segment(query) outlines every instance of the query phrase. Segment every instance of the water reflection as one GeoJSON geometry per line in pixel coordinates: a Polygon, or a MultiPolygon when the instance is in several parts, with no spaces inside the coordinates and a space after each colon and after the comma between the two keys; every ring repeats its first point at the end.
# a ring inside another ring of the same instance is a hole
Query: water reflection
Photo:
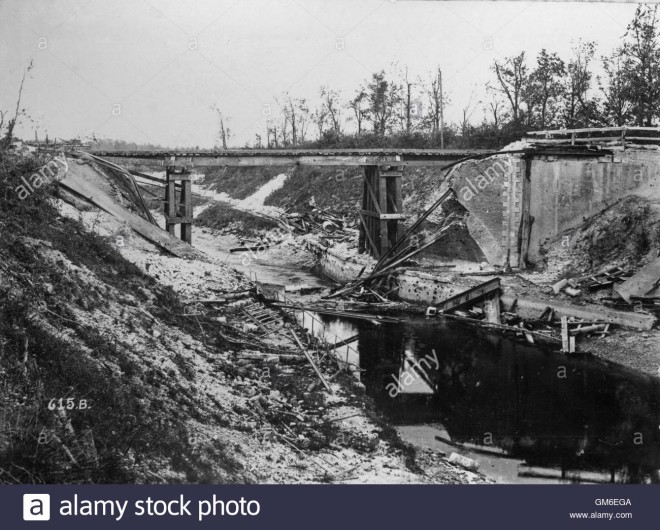
{"type": "Polygon", "coordinates": [[[376,327],[368,323],[351,323],[352,330],[359,329],[359,362],[362,382],[392,422],[409,425],[441,422],[453,441],[502,450],[534,466],[615,472],[619,480],[642,482],[660,468],[660,380],[621,366],[594,358],[564,356],[512,341],[473,328],[435,320],[416,319],[403,324],[385,324],[376,327]]]}

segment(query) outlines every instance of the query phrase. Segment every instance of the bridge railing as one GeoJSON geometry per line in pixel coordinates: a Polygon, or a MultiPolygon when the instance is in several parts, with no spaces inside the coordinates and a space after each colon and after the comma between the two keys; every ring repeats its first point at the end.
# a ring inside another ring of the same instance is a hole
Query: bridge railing
{"type": "Polygon", "coordinates": [[[576,129],[567,129],[532,131],[526,133],[525,139],[544,144],[565,144],[569,142],[573,145],[598,144],[616,145],[641,144],[660,144],[660,127],[636,127],[623,126],[619,127],[588,128],[576,129]]]}

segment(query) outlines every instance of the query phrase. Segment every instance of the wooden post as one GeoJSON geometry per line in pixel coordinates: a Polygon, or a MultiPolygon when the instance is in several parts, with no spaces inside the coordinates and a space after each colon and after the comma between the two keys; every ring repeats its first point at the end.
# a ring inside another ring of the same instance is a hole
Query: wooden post
{"type": "MultiPolygon", "coordinates": [[[[368,219],[363,218],[360,227],[358,245],[358,252],[363,253],[369,249],[366,244],[367,240],[366,234],[369,233],[368,219]]],[[[363,182],[362,205],[362,210],[366,211],[368,207],[367,201],[368,195],[366,177],[367,179],[367,166],[363,166],[363,182]]],[[[373,247],[373,242],[369,241],[372,245],[373,247]]],[[[370,233],[369,236],[369,240],[371,236],[370,233]]]]}
{"type": "Polygon", "coordinates": [[[561,316],[561,328],[562,348],[562,352],[567,353],[570,351],[570,344],[568,328],[568,316],[561,316]]]}
{"type": "MultiPolygon", "coordinates": [[[[395,212],[403,214],[402,188],[402,177],[403,173],[401,170],[401,175],[394,178],[394,190],[395,212]]],[[[404,229],[403,220],[396,220],[395,223],[396,223],[395,236],[397,242],[403,235],[404,229]]]]}
{"type": "Polygon", "coordinates": [[[166,221],[166,226],[165,228],[171,236],[175,235],[175,224],[168,221],[176,215],[176,203],[175,182],[172,177],[173,173],[173,167],[168,166],[166,170],[165,204],[164,202],[165,210],[164,212],[166,221]]]}
{"type": "Polygon", "coordinates": [[[375,259],[385,255],[403,234],[403,226],[399,221],[403,218],[402,211],[403,206],[401,190],[402,186],[401,182],[402,172],[400,167],[365,165],[364,170],[364,181],[362,202],[360,234],[358,243],[360,252],[370,250],[375,259]]]}
{"type": "Polygon", "coordinates": [[[179,168],[172,166],[168,166],[166,172],[166,186],[165,209],[166,230],[172,235],[175,235],[175,224],[181,224],[181,239],[191,245],[193,213],[192,204],[191,177],[185,168],[179,168]],[[181,190],[180,200],[177,202],[176,186],[176,182],[180,182],[181,190]]]}
{"type": "Polygon", "coordinates": [[[486,316],[487,322],[492,323],[501,324],[500,307],[500,298],[499,293],[497,293],[485,300],[484,309],[486,316]]]}
{"type": "MultiPolygon", "coordinates": [[[[181,205],[182,209],[181,216],[187,220],[192,220],[193,216],[191,182],[189,179],[182,182],[181,195],[181,205]]],[[[181,239],[189,244],[192,244],[192,222],[181,222],[181,239]]]]}
{"type": "MultiPolygon", "coordinates": [[[[379,167],[375,167],[375,175],[376,187],[378,195],[377,197],[381,213],[388,213],[387,194],[387,180],[380,175],[381,172],[379,167]]],[[[388,251],[390,246],[388,230],[388,221],[381,218],[379,220],[380,246],[379,244],[380,252],[379,257],[388,251]]]]}

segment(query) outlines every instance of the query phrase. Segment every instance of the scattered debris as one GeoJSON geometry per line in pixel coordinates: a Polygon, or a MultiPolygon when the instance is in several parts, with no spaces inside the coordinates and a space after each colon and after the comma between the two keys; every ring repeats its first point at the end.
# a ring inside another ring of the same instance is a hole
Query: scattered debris
{"type": "Polygon", "coordinates": [[[631,296],[642,297],[650,296],[651,297],[660,295],[660,256],[643,267],[633,276],[620,285],[616,286],[614,290],[628,302],[631,303],[631,296]]]}

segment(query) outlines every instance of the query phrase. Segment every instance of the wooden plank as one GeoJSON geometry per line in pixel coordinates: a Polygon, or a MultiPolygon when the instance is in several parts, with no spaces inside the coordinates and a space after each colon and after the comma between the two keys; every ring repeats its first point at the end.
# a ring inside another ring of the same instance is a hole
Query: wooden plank
{"type": "Polygon", "coordinates": [[[185,219],[190,221],[183,222],[181,225],[181,239],[189,244],[192,244],[192,221],[193,217],[191,180],[182,181],[181,198],[181,203],[183,211],[181,216],[185,219]]]}
{"type": "Polygon", "coordinates": [[[587,128],[573,129],[546,130],[538,131],[530,131],[526,133],[528,135],[537,136],[541,135],[556,134],[566,135],[574,133],[584,133],[607,132],[635,131],[660,132],[660,127],[647,127],[637,126],[633,127],[627,126],[616,126],[612,127],[587,128]]]}
{"type": "Polygon", "coordinates": [[[117,218],[128,223],[129,227],[146,239],[174,255],[180,257],[192,257],[198,255],[190,245],[171,237],[164,231],[121,206],[113,199],[84,178],[79,172],[80,168],[89,167],[71,164],[63,179],[58,182],[60,186],[84,198],[96,206],[117,218]]]}
{"type": "MultiPolygon", "coordinates": [[[[400,177],[395,179],[394,183],[395,205],[395,210],[401,214],[403,214],[402,184],[402,178],[400,177]]],[[[396,223],[396,243],[401,239],[403,235],[404,229],[403,223],[398,222],[400,223],[396,223]]]]}
{"type": "MultiPolygon", "coordinates": [[[[359,228],[358,249],[359,254],[368,250],[366,246],[366,234],[369,229],[364,219],[361,219],[360,230],[359,228]]],[[[368,193],[366,187],[366,181],[363,176],[364,183],[363,181],[362,202],[362,210],[367,210],[367,205],[368,193]]],[[[366,168],[363,168],[363,175],[366,170],[366,168]]]]}
{"type": "Polygon", "coordinates": [[[408,218],[406,215],[399,213],[378,213],[366,210],[362,210],[359,212],[363,215],[383,220],[400,220],[408,218]]]}
{"type": "Polygon", "coordinates": [[[194,222],[194,218],[190,217],[181,217],[175,216],[173,217],[166,217],[166,223],[171,224],[181,224],[183,223],[190,224],[194,222]]]}
{"type": "Polygon", "coordinates": [[[593,304],[586,304],[578,306],[573,304],[545,300],[529,297],[522,297],[516,298],[510,295],[502,295],[501,298],[505,306],[517,299],[517,313],[524,318],[537,318],[547,307],[551,307],[558,316],[565,316],[584,319],[591,321],[599,321],[631,328],[646,330],[650,330],[658,320],[652,315],[628,311],[620,311],[609,309],[593,304]]]}
{"type": "Polygon", "coordinates": [[[366,222],[362,214],[362,212],[358,212],[359,216],[361,222],[364,227],[364,232],[367,239],[372,249],[374,255],[378,254],[378,249],[375,244],[370,233],[369,232],[366,225],[366,222]]]}
{"type": "Polygon", "coordinates": [[[548,342],[559,344],[561,341],[554,336],[530,330],[522,330],[518,327],[502,324],[490,323],[480,320],[451,314],[443,313],[441,316],[445,318],[473,323],[481,327],[488,328],[497,329],[505,331],[515,332],[517,334],[526,333],[548,342]]]}
{"type": "Polygon", "coordinates": [[[191,181],[193,175],[189,174],[171,173],[169,177],[171,181],[191,181]]]}
{"type": "Polygon", "coordinates": [[[641,297],[655,290],[660,284],[660,257],[653,260],[640,269],[631,277],[613,289],[625,300],[629,303],[631,302],[631,296],[636,296],[641,297]]]}
{"type": "Polygon", "coordinates": [[[570,350],[569,340],[568,321],[568,316],[561,316],[561,330],[562,348],[562,352],[568,353],[570,350]]]}
{"type": "MultiPolygon", "coordinates": [[[[168,167],[166,174],[166,184],[165,193],[164,214],[166,219],[171,218],[176,216],[176,191],[174,182],[170,180],[171,169],[168,167]]],[[[166,229],[173,237],[175,234],[175,226],[166,221],[166,229]]]]}
{"type": "MultiPolygon", "coordinates": [[[[375,170],[375,174],[376,186],[378,191],[379,213],[388,214],[387,197],[387,180],[380,178],[380,169],[378,166],[375,170]]],[[[390,247],[389,235],[388,231],[389,227],[387,220],[381,218],[379,222],[380,238],[380,249],[379,256],[387,253],[390,247]]]]}
{"type": "Polygon", "coordinates": [[[333,393],[333,391],[329,384],[323,375],[320,371],[316,364],[303,345],[296,334],[292,329],[289,329],[290,332],[298,346],[305,356],[315,372],[318,377],[321,381],[325,388],[331,393],[333,393]]]}
{"type": "Polygon", "coordinates": [[[165,165],[170,164],[173,156],[176,164],[184,164],[187,168],[200,167],[209,167],[290,166],[298,165],[321,166],[356,166],[377,165],[400,166],[443,166],[452,161],[457,161],[470,156],[486,156],[497,152],[485,150],[407,149],[330,150],[226,150],[219,152],[140,152],[136,151],[120,152],[96,151],[94,155],[115,159],[126,164],[165,165]]]}
{"type": "Polygon", "coordinates": [[[374,192],[372,185],[374,180],[373,175],[375,171],[375,166],[371,166],[369,171],[371,175],[367,175],[367,168],[365,168],[365,172],[363,173],[363,177],[365,180],[367,190],[372,200],[371,205],[379,215],[381,213],[381,209],[379,201],[374,192]]]}
{"type": "Polygon", "coordinates": [[[500,278],[498,277],[487,281],[479,285],[462,292],[443,301],[436,305],[438,311],[444,312],[458,309],[467,305],[472,305],[487,296],[493,293],[499,292],[500,288],[500,278]]]}
{"type": "Polygon", "coordinates": [[[486,315],[486,320],[491,323],[501,324],[500,305],[500,300],[499,293],[497,293],[485,300],[484,308],[486,315]]]}
{"type": "Polygon", "coordinates": [[[359,340],[359,333],[348,338],[335,343],[332,346],[333,350],[343,346],[350,344],[359,340]]]}

